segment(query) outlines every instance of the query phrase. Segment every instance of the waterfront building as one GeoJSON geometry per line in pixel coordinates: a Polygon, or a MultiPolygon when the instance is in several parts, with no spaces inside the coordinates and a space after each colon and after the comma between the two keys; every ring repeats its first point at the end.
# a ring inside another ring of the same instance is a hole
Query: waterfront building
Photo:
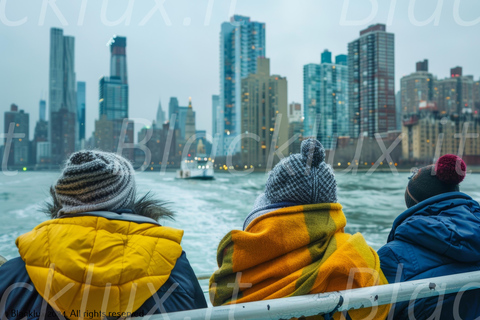
{"type": "Polygon", "coordinates": [[[402,125],[402,116],[403,112],[402,105],[402,94],[400,89],[396,94],[395,98],[396,102],[396,129],[397,131],[401,131],[402,125]]]}
{"type": "Polygon", "coordinates": [[[360,32],[360,37],[348,44],[349,87],[350,133],[351,137],[358,137],[360,134],[374,138],[375,133],[385,133],[396,129],[395,100],[395,53],[394,34],[387,32],[384,23],[371,26],[360,32]]]}
{"type": "Polygon", "coordinates": [[[42,100],[39,101],[39,120],[46,121],[46,101],[42,99],[42,100]]]}
{"type": "Polygon", "coordinates": [[[462,67],[456,67],[451,69],[450,76],[451,77],[436,81],[435,85],[436,95],[436,101],[439,111],[444,114],[456,114],[473,113],[474,109],[474,81],[473,76],[464,76],[463,73],[462,67]]]}
{"type": "Polygon", "coordinates": [[[36,124],[34,131],[34,138],[31,144],[31,153],[32,164],[43,165],[50,163],[50,150],[45,149],[50,147],[48,140],[48,123],[45,119],[45,106],[40,102],[39,108],[40,113],[40,117],[36,124]]]}
{"type": "MultiPolygon", "coordinates": [[[[12,124],[14,129],[13,134],[24,134],[24,138],[12,138],[9,153],[8,155],[1,154],[3,160],[3,156],[8,157],[7,166],[25,166],[30,164],[30,153],[29,130],[29,114],[24,112],[24,110],[19,110],[17,105],[12,104],[9,111],[4,112],[4,133],[7,134],[12,124]]],[[[3,143],[5,146],[7,143],[7,137],[5,137],[3,143]]]]}
{"type": "Polygon", "coordinates": [[[289,122],[289,133],[288,137],[289,139],[295,136],[296,136],[295,140],[290,144],[289,145],[289,154],[301,153],[301,142],[303,141],[303,137],[304,129],[303,119],[299,120],[301,121],[297,121],[289,122]]]}
{"type": "Polygon", "coordinates": [[[168,114],[169,118],[168,120],[169,122],[173,114],[177,114],[177,122],[178,120],[178,112],[179,106],[178,99],[175,97],[171,97],[169,103],[169,107],[168,111],[170,112],[168,114]]]}
{"type": "MultiPolygon", "coordinates": [[[[242,110],[241,129],[243,134],[253,135],[255,136],[246,136],[241,139],[241,158],[243,165],[248,167],[252,166],[265,168],[271,153],[288,140],[288,118],[284,116],[287,115],[287,79],[278,75],[270,75],[270,62],[268,58],[258,58],[257,63],[257,71],[243,79],[241,84],[242,100],[242,110]]],[[[283,150],[284,155],[288,155],[288,150],[283,150]]]]}
{"type": "Polygon", "coordinates": [[[95,130],[94,134],[95,144],[95,148],[107,152],[117,152],[119,148],[123,150],[122,155],[128,159],[134,161],[134,154],[132,146],[134,142],[134,122],[127,119],[116,119],[112,120],[108,119],[106,115],[102,115],[100,119],[95,121],[95,130]]]}
{"type": "Polygon", "coordinates": [[[417,68],[415,72],[401,78],[401,106],[403,114],[417,113],[421,102],[429,101],[434,101],[436,98],[436,93],[435,88],[436,78],[428,70],[428,60],[424,60],[423,62],[417,62],[417,68]]]}
{"type": "Polygon", "coordinates": [[[459,116],[457,115],[446,116],[430,112],[422,112],[407,116],[403,119],[403,126],[402,130],[405,137],[402,141],[402,150],[403,158],[407,160],[429,163],[433,163],[436,157],[446,154],[458,154],[462,156],[467,163],[476,164],[480,164],[480,123],[480,119],[469,114],[459,116]]]}
{"type": "Polygon", "coordinates": [[[221,138],[219,142],[219,154],[226,155],[231,147],[233,153],[240,153],[240,144],[231,145],[236,136],[241,133],[241,84],[243,79],[257,72],[257,58],[266,56],[265,31],[265,23],[255,22],[251,21],[249,17],[234,15],[230,20],[230,22],[226,22],[221,25],[220,40],[220,105],[223,112],[223,120],[217,128],[217,132],[221,133],[221,138]]]}
{"type": "Polygon", "coordinates": [[[175,152],[176,141],[173,135],[169,146],[168,141],[168,136],[170,127],[170,123],[159,123],[154,121],[150,127],[146,127],[142,128],[138,135],[138,140],[139,142],[144,140],[149,130],[150,130],[152,134],[151,138],[147,141],[145,146],[150,150],[151,154],[151,158],[150,163],[145,162],[146,159],[143,151],[140,155],[139,159],[136,158],[136,163],[147,166],[151,168],[151,170],[157,166],[163,165],[164,156],[166,151],[168,153],[167,157],[167,161],[166,166],[174,163],[176,157],[175,152]]]}
{"type": "Polygon", "coordinates": [[[473,90],[474,108],[474,114],[478,115],[480,111],[480,80],[474,82],[473,90]]]}
{"type": "Polygon", "coordinates": [[[332,54],[326,49],[321,55],[321,64],[308,64],[304,66],[304,132],[306,137],[314,136],[323,144],[326,149],[333,149],[336,139],[340,136],[344,136],[349,134],[349,108],[348,83],[349,76],[346,55],[338,55],[334,64],[332,61],[332,54]]]}
{"type": "Polygon", "coordinates": [[[77,137],[77,149],[79,150],[84,149],[85,143],[86,109],[86,83],[79,81],[77,83],[77,130],[78,128],[77,137]]]}
{"type": "Polygon", "coordinates": [[[186,115],[185,124],[185,133],[184,140],[187,141],[193,136],[195,136],[196,132],[195,117],[195,113],[193,110],[191,96],[189,99],[189,103],[186,115]]]}
{"type": "Polygon", "coordinates": [[[212,95],[212,136],[215,138],[218,132],[219,134],[221,130],[221,121],[223,121],[222,117],[223,113],[223,110],[221,109],[220,100],[220,96],[218,95],[212,95]]]}
{"type": "Polygon", "coordinates": [[[178,107],[178,114],[177,119],[178,117],[178,122],[175,126],[176,129],[178,129],[178,140],[183,142],[185,139],[185,131],[186,123],[187,119],[188,107],[187,107],[182,106],[178,107]]]}
{"type": "Polygon", "coordinates": [[[162,108],[161,103],[161,101],[159,101],[157,110],[156,119],[156,123],[160,126],[162,126],[166,121],[165,117],[165,113],[162,108]]]}
{"type": "Polygon", "coordinates": [[[99,104],[100,118],[102,115],[106,115],[107,119],[111,120],[122,119],[128,118],[128,85],[123,84],[120,78],[115,76],[113,77],[102,77],[99,82],[99,104]]]}
{"type": "MultiPolygon", "coordinates": [[[[116,152],[117,149],[125,144],[133,144],[133,122],[128,120],[129,114],[129,93],[126,54],[126,37],[114,36],[108,43],[111,52],[110,63],[110,76],[101,78],[99,82],[99,120],[96,121],[95,128],[95,147],[105,151],[116,152]],[[124,137],[123,141],[120,139],[124,137]]],[[[133,149],[125,149],[124,156],[131,160],[134,160],[134,154],[133,149]]]]}
{"type": "Polygon", "coordinates": [[[52,164],[59,165],[75,151],[76,133],[76,114],[77,110],[76,103],[76,83],[74,67],[75,56],[74,55],[74,37],[63,35],[63,29],[53,28],[50,31],[50,53],[49,76],[49,137],[51,150],[50,152],[52,164]]]}
{"type": "Polygon", "coordinates": [[[288,119],[290,123],[293,122],[298,122],[302,121],[303,117],[303,112],[301,103],[291,102],[288,107],[288,119]]]}

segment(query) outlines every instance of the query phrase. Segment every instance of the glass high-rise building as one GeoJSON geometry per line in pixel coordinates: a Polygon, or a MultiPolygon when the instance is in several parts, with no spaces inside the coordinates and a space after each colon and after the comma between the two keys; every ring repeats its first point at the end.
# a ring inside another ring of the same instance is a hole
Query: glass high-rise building
{"type": "Polygon", "coordinates": [[[158,125],[158,127],[162,127],[166,120],[165,119],[165,113],[162,108],[161,103],[161,101],[159,101],[158,105],[156,118],[156,122],[158,125]]]}
{"type": "Polygon", "coordinates": [[[122,84],[120,77],[104,77],[100,79],[99,86],[99,108],[100,116],[105,115],[108,120],[115,120],[128,118],[128,85],[122,84]]]}
{"type": "Polygon", "coordinates": [[[229,22],[222,23],[220,37],[220,105],[223,110],[224,119],[217,128],[217,132],[221,133],[220,137],[218,154],[226,155],[230,146],[233,148],[232,153],[237,153],[241,150],[239,142],[236,146],[231,146],[232,141],[237,135],[241,133],[241,80],[245,78],[249,75],[257,72],[257,58],[266,56],[265,32],[265,24],[258,22],[252,22],[249,17],[234,15],[229,22]]]}
{"type": "Polygon", "coordinates": [[[75,151],[76,133],[76,83],[74,67],[74,62],[75,58],[74,51],[74,38],[70,36],[63,36],[63,29],[52,28],[50,32],[50,54],[49,77],[49,110],[50,114],[49,129],[50,150],[52,164],[61,164],[69,155],[75,151]]]}
{"type": "Polygon", "coordinates": [[[383,23],[371,26],[360,32],[360,37],[348,44],[349,86],[350,132],[351,137],[357,137],[361,134],[372,137],[377,133],[385,133],[396,129],[395,91],[395,53],[394,34],[386,32],[386,27],[383,23]]]}
{"type": "Polygon", "coordinates": [[[81,148],[81,142],[85,140],[85,135],[86,107],[85,109],[86,103],[86,83],[78,81],[77,84],[77,126],[78,130],[77,139],[79,144],[79,148],[81,148]]]}
{"type": "MultiPolygon", "coordinates": [[[[9,152],[5,155],[7,158],[7,165],[14,166],[23,166],[29,164],[30,156],[29,127],[29,114],[24,112],[24,110],[18,110],[18,106],[12,103],[10,110],[4,113],[4,132],[7,134],[11,126],[13,126],[13,134],[24,134],[24,138],[15,138],[10,141],[9,152]]],[[[6,135],[3,142],[6,147],[7,144],[7,140],[6,135]]]]}
{"type": "Polygon", "coordinates": [[[39,120],[44,121],[46,121],[46,101],[42,99],[42,100],[39,101],[39,120]]]}
{"type": "Polygon", "coordinates": [[[169,103],[168,115],[169,117],[168,121],[170,121],[171,118],[173,114],[177,114],[177,118],[176,122],[178,122],[178,116],[179,106],[178,99],[175,97],[171,97],[169,103]]]}
{"type": "Polygon", "coordinates": [[[338,55],[334,64],[331,53],[326,49],[321,55],[321,64],[309,64],[304,66],[304,136],[309,137],[314,136],[323,144],[326,149],[333,149],[337,137],[349,135],[348,109],[348,69],[346,55],[338,55]]]}
{"type": "Polygon", "coordinates": [[[221,113],[220,104],[220,96],[218,95],[212,95],[212,137],[215,139],[216,136],[219,131],[218,127],[220,126],[219,122],[222,120],[221,117],[222,111],[221,113]]]}
{"type": "Polygon", "coordinates": [[[129,112],[129,103],[128,82],[126,56],[126,38],[124,37],[114,36],[109,42],[111,54],[110,65],[110,77],[104,77],[99,80],[99,103],[100,119],[104,114],[108,120],[116,120],[128,118],[129,112]]]}

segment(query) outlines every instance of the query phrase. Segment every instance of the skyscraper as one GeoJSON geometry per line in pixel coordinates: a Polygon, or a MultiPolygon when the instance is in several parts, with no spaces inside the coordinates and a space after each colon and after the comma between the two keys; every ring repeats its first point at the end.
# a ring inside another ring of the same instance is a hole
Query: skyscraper
{"type": "Polygon", "coordinates": [[[188,107],[178,107],[178,112],[177,114],[178,122],[175,126],[175,129],[178,129],[178,134],[179,132],[178,138],[178,142],[182,142],[185,138],[185,132],[186,118],[188,110],[188,107]]]}
{"type": "Polygon", "coordinates": [[[31,144],[31,154],[32,164],[35,163],[38,165],[46,164],[50,162],[50,145],[48,141],[48,134],[49,126],[46,120],[46,104],[44,100],[40,100],[39,107],[39,113],[40,117],[36,124],[34,131],[34,139],[31,144]]]}
{"type": "Polygon", "coordinates": [[[451,69],[451,77],[436,81],[435,85],[436,91],[436,99],[439,111],[448,114],[453,114],[472,113],[474,108],[474,78],[470,75],[463,75],[463,71],[462,67],[456,67],[451,69]]]}
{"type": "Polygon", "coordinates": [[[222,111],[221,113],[220,102],[220,96],[218,95],[212,95],[212,135],[215,139],[216,134],[219,132],[220,122],[221,121],[222,121],[221,117],[222,111]]]}
{"type": "MultiPolygon", "coordinates": [[[[248,167],[252,166],[265,168],[268,163],[269,156],[280,146],[284,144],[288,139],[288,132],[287,85],[287,79],[277,75],[270,75],[270,61],[266,58],[258,58],[257,67],[257,72],[242,80],[242,125],[241,129],[243,133],[254,134],[258,139],[250,137],[246,137],[241,140],[241,158],[244,165],[248,167]],[[278,130],[275,132],[276,125],[278,125],[278,130]],[[281,115],[281,119],[276,116],[281,115]]],[[[288,150],[284,150],[283,154],[288,156],[288,150]]]]}
{"type": "Polygon", "coordinates": [[[175,97],[171,97],[169,103],[168,115],[169,119],[168,120],[169,122],[173,114],[177,114],[177,122],[178,120],[178,112],[179,106],[178,99],[175,97]]]}
{"type": "Polygon", "coordinates": [[[332,54],[326,49],[321,55],[321,64],[309,64],[304,66],[304,130],[305,136],[314,136],[323,144],[326,149],[333,149],[337,137],[348,135],[349,131],[348,112],[348,69],[346,55],[338,55],[334,64],[332,61],[332,54]]]}
{"type": "Polygon", "coordinates": [[[480,80],[474,82],[473,90],[474,106],[474,113],[477,114],[479,113],[480,109],[480,80]]]}
{"type": "MultiPolygon", "coordinates": [[[[129,114],[129,97],[126,56],[126,37],[115,36],[107,43],[110,47],[111,56],[110,61],[110,76],[101,78],[99,82],[99,120],[96,121],[95,128],[95,135],[96,147],[106,151],[117,152],[118,148],[124,143],[133,143],[133,122],[128,120],[129,114]]],[[[133,149],[126,149],[124,156],[131,160],[134,159],[133,149]]]]}
{"type": "MultiPolygon", "coordinates": [[[[221,134],[221,138],[219,142],[219,154],[226,155],[232,141],[237,135],[241,133],[241,80],[245,78],[250,74],[256,73],[257,69],[257,58],[266,56],[265,42],[265,23],[252,22],[249,17],[234,15],[229,22],[222,23],[220,37],[220,104],[224,114],[224,118],[217,129],[221,134]]],[[[240,152],[240,143],[234,147],[234,153],[240,152]]]]}
{"type": "Polygon", "coordinates": [[[83,149],[83,146],[85,139],[86,104],[86,83],[78,81],[77,84],[77,126],[78,130],[77,139],[77,145],[78,149],[83,149]]]}
{"type": "Polygon", "coordinates": [[[106,115],[108,120],[115,120],[128,118],[129,112],[129,101],[127,72],[126,53],[126,38],[124,37],[114,36],[108,43],[111,52],[110,65],[110,77],[104,77],[100,79],[99,86],[99,103],[100,119],[102,115],[106,115]]]}
{"type": "Polygon", "coordinates": [[[39,103],[39,120],[44,121],[46,121],[46,101],[42,99],[39,103]]]}
{"type": "Polygon", "coordinates": [[[156,118],[156,122],[159,128],[162,128],[162,126],[165,122],[165,113],[162,108],[161,103],[161,101],[159,101],[158,106],[156,118]]]}
{"type": "Polygon", "coordinates": [[[49,134],[52,164],[61,164],[69,155],[75,151],[76,117],[76,84],[74,66],[74,38],[70,36],[63,36],[63,29],[52,28],[50,32],[50,54],[49,77],[49,110],[50,114],[49,129],[49,134]]]}
{"type": "Polygon", "coordinates": [[[191,97],[190,99],[189,97],[189,103],[186,116],[185,127],[185,138],[184,136],[185,141],[187,141],[193,136],[196,134],[195,114],[193,110],[191,97]]]}
{"type": "Polygon", "coordinates": [[[118,77],[121,81],[122,84],[128,84],[127,70],[126,53],[126,37],[114,36],[109,42],[111,54],[110,73],[110,77],[118,77]]]}
{"type": "Polygon", "coordinates": [[[303,116],[302,107],[300,103],[293,102],[289,104],[288,109],[288,118],[289,122],[299,122],[303,120],[303,116]]]}
{"type": "Polygon", "coordinates": [[[120,77],[101,77],[99,84],[99,107],[100,117],[105,114],[107,118],[109,120],[123,119],[128,118],[128,85],[122,83],[120,77]]]}
{"type": "Polygon", "coordinates": [[[395,104],[395,80],[394,53],[395,49],[394,40],[394,34],[386,32],[386,25],[378,24],[361,31],[359,38],[349,43],[348,48],[349,84],[350,136],[358,137],[360,133],[374,138],[375,133],[385,133],[395,129],[396,125],[395,104]]]}
{"type": "Polygon", "coordinates": [[[424,60],[423,62],[417,62],[416,72],[401,78],[401,100],[402,112],[405,114],[419,112],[419,107],[421,102],[434,101],[435,91],[434,89],[436,80],[432,74],[428,72],[428,60],[424,60]]]}
{"type": "MultiPolygon", "coordinates": [[[[13,124],[14,134],[24,134],[24,138],[16,138],[12,139],[9,152],[7,160],[7,165],[12,166],[24,166],[29,164],[30,153],[29,132],[29,114],[24,112],[24,110],[18,110],[18,106],[12,103],[10,110],[5,112],[4,117],[4,132],[8,133],[11,124],[13,124]]],[[[7,142],[7,138],[4,138],[4,146],[7,142]]]]}

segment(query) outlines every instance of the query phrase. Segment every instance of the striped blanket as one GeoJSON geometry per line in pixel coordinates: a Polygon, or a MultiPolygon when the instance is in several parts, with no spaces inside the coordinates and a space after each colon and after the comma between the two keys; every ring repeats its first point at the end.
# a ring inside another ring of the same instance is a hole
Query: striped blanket
{"type": "MultiPolygon", "coordinates": [[[[344,233],[346,219],[340,204],[332,203],[288,207],[273,211],[257,218],[244,231],[234,230],[228,233],[220,242],[217,253],[218,270],[210,278],[210,298],[214,306],[271,299],[386,284],[387,282],[380,268],[380,261],[375,251],[369,247],[360,233],[352,235],[344,233]]],[[[373,307],[349,312],[351,319],[363,319],[375,311],[374,319],[385,319],[390,306],[373,307]]],[[[334,318],[340,319],[341,315],[337,313],[334,318]]]]}

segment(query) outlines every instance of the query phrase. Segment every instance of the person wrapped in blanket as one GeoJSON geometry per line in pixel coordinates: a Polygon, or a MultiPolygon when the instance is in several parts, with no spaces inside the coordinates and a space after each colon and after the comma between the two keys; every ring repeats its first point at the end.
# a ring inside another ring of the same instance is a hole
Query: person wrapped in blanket
{"type": "MultiPolygon", "coordinates": [[[[353,235],[345,233],[346,219],[341,206],[337,201],[337,186],[332,168],[325,161],[325,151],[320,142],[314,139],[302,141],[300,154],[294,154],[280,161],[270,173],[265,186],[265,192],[257,198],[253,210],[246,218],[242,231],[233,229],[220,242],[217,252],[217,261],[219,268],[210,279],[210,299],[214,306],[224,305],[342,290],[388,284],[380,268],[380,262],[377,254],[366,242],[360,232],[353,235]]],[[[376,319],[386,319],[390,306],[376,306],[342,313],[333,311],[326,315],[315,315],[310,319],[364,319],[368,317],[376,319]]]]}

